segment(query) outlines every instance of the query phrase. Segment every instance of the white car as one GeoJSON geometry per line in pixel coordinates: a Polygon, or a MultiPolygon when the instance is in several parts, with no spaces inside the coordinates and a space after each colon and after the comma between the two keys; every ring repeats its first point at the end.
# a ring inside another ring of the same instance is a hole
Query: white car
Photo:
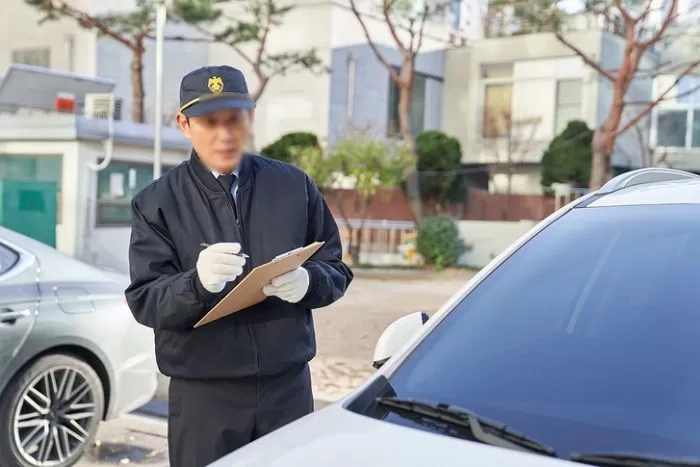
{"type": "Polygon", "coordinates": [[[213,463],[211,467],[333,467],[380,466],[423,467],[480,466],[554,467],[581,463],[604,466],[700,465],[700,286],[700,176],[668,169],[642,169],[616,177],[599,191],[583,197],[546,219],[492,262],[430,319],[423,313],[410,314],[394,322],[380,338],[374,355],[378,373],[346,398],[290,424],[213,463]]]}

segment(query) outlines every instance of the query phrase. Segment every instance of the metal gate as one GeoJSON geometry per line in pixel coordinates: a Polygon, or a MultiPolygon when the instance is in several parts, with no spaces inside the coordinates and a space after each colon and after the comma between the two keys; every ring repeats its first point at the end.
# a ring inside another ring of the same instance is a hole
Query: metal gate
{"type": "Polygon", "coordinates": [[[54,247],[56,246],[57,205],[57,184],[53,182],[0,179],[0,225],[7,228],[54,247]]]}

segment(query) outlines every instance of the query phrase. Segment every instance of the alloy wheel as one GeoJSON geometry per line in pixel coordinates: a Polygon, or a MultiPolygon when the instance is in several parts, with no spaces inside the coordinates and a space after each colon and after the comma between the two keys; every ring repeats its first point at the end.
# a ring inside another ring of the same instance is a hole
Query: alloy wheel
{"type": "Polygon", "coordinates": [[[78,369],[66,366],[52,368],[44,372],[34,379],[23,392],[15,410],[13,421],[13,436],[16,449],[27,463],[36,467],[45,467],[60,466],[80,450],[89,437],[91,426],[97,420],[95,394],[85,375],[78,369]]]}

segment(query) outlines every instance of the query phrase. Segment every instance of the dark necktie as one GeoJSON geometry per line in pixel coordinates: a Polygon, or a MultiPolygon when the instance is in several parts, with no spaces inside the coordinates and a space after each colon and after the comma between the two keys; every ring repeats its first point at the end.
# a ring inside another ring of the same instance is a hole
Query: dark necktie
{"type": "Polygon", "coordinates": [[[219,182],[227,191],[229,195],[229,199],[233,202],[234,214],[238,219],[238,215],[235,196],[233,196],[233,190],[234,186],[237,182],[238,178],[235,174],[229,174],[227,175],[219,175],[217,178],[219,182]]]}
{"type": "Polygon", "coordinates": [[[233,197],[233,188],[238,179],[236,175],[232,174],[226,175],[220,175],[217,177],[219,182],[221,183],[224,188],[228,191],[229,195],[235,203],[235,197],[233,197]]]}

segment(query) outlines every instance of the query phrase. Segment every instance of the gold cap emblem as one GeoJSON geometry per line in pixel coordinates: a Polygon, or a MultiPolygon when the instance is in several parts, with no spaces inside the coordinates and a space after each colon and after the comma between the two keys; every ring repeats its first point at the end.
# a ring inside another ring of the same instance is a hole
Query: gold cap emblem
{"type": "Polygon", "coordinates": [[[208,79],[208,87],[211,92],[215,94],[221,93],[223,91],[224,85],[223,80],[218,76],[213,76],[208,79]]]}

